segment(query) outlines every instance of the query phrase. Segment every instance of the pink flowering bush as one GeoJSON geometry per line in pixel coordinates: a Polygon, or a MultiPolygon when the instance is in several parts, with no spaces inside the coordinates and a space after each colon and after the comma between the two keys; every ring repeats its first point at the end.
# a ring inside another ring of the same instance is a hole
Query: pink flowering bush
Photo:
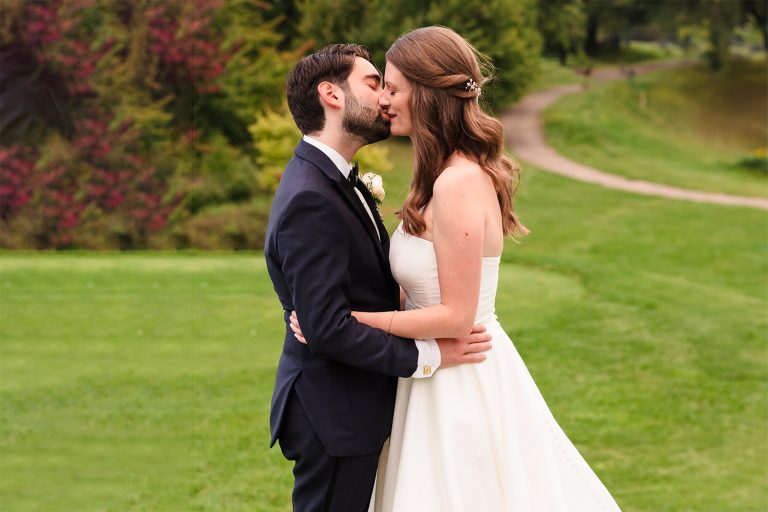
{"type": "MultiPolygon", "coordinates": [[[[273,105],[280,101],[282,75],[294,56],[260,48],[264,40],[275,39],[263,17],[264,7],[237,1],[211,0],[150,0],[142,2],[115,2],[91,0],[20,1],[6,12],[0,44],[0,79],[5,107],[0,118],[0,246],[48,248],[136,248],[158,246],[170,224],[187,222],[195,213],[188,210],[186,196],[195,184],[212,178],[203,176],[201,163],[212,148],[210,139],[227,146],[239,170],[219,169],[220,179],[249,172],[256,174],[254,146],[247,128],[260,104],[273,105]],[[269,77],[271,93],[261,97],[230,77],[235,73],[257,73],[262,59],[269,59],[271,69],[283,67],[269,77]],[[258,33],[261,26],[266,28],[261,38],[254,39],[245,29],[258,33]],[[251,105],[249,113],[241,106],[251,105]]],[[[255,185],[235,195],[225,193],[212,202],[248,201],[263,192],[255,185]]],[[[226,183],[214,185],[223,190],[233,187],[226,183]]]]}

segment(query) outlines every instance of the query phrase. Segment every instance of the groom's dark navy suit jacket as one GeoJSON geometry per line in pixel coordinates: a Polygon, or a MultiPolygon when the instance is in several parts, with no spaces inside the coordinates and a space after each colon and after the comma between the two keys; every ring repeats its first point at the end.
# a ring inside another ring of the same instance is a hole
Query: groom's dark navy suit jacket
{"type": "Polygon", "coordinates": [[[357,322],[350,311],[383,311],[399,309],[399,289],[391,274],[388,259],[389,239],[370,193],[361,183],[357,185],[374,215],[381,237],[377,235],[371,220],[351,186],[330,159],[315,147],[301,140],[295,151],[295,157],[287,164],[274,199],[266,235],[265,254],[268,270],[283,309],[286,328],[282,354],[278,365],[270,418],[271,446],[279,438],[289,395],[294,388],[310,422],[328,454],[334,457],[347,457],[377,453],[390,433],[395,399],[397,376],[410,377],[417,368],[418,352],[413,341],[395,337],[357,322]],[[308,346],[298,342],[289,327],[290,310],[296,310],[308,346]]]}

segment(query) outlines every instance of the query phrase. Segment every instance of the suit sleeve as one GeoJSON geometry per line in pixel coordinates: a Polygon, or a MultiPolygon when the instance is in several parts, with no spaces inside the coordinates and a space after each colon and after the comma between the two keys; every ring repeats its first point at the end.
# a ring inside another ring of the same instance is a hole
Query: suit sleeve
{"type": "Polygon", "coordinates": [[[374,372],[403,377],[410,377],[417,368],[418,352],[413,341],[386,334],[385,332],[360,323],[352,316],[346,292],[354,283],[349,283],[348,268],[350,253],[350,242],[341,214],[329,200],[317,192],[305,191],[296,195],[284,212],[277,232],[278,252],[284,276],[291,293],[295,309],[310,351],[327,359],[374,372]]]}

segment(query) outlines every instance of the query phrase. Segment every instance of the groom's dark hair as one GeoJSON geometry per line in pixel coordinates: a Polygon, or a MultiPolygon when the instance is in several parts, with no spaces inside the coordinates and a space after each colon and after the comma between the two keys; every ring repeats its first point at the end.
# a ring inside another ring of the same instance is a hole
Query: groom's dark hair
{"type": "Polygon", "coordinates": [[[319,98],[317,87],[321,82],[326,81],[336,84],[346,89],[346,81],[352,70],[356,56],[372,62],[369,51],[363,46],[355,44],[334,44],[325,47],[310,55],[303,57],[291,70],[287,78],[286,87],[288,106],[296,124],[303,134],[309,134],[322,131],[325,124],[325,114],[319,98]]]}

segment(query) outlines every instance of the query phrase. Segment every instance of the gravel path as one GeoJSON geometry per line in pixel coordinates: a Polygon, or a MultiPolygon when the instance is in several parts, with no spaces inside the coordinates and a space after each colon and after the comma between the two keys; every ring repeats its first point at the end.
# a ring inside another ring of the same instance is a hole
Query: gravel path
{"type": "MultiPolygon", "coordinates": [[[[562,97],[584,91],[581,84],[559,86],[530,94],[506,111],[500,118],[505,130],[507,141],[515,157],[548,171],[581,181],[633,193],[700,202],[749,207],[768,210],[768,199],[732,195],[691,190],[638,180],[633,180],[599,170],[573,161],[559,154],[547,144],[541,119],[542,112],[550,105],[562,97]]],[[[626,74],[619,68],[608,68],[594,71],[590,79],[594,81],[608,81],[624,79],[626,74]]],[[[687,65],[680,62],[669,62],[634,66],[633,71],[637,74],[687,65]]]]}

